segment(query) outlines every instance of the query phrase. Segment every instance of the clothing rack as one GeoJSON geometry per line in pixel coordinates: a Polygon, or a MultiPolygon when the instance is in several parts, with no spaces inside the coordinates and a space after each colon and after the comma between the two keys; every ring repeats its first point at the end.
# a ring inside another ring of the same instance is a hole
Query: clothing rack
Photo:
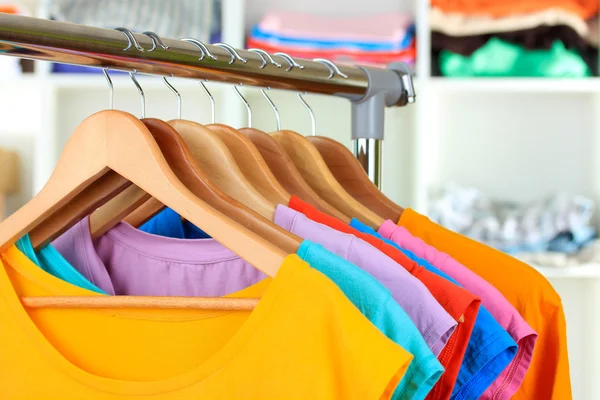
{"type": "Polygon", "coordinates": [[[166,76],[200,79],[251,86],[258,86],[303,92],[333,95],[349,99],[352,103],[352,136],[355,154],[374,183],[379,186],[381,181],[381,143],[384,133],[384,107],[403,106],[416,100],[409,67],[402,63],[393,63],[386,69],[356,66],[336,66],[330,62],[291,58],[285,55],[261,55],[252,51],[227,49],[223,46],[202,44],[181,40],[159,38],[152,33],[128,35],[128,31],[107,29],[14,15],[0,14],[0,50],[2,54],[16,57],[166,76]]]}

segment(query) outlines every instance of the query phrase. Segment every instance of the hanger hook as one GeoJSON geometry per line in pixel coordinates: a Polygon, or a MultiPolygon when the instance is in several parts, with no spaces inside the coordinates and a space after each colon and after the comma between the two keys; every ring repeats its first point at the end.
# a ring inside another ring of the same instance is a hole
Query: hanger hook
{"type": "Polygon", "coordinates": [[[276,66],[277,68],[281,68],[282,66],[283,65],[277,62],[272,58],[270,54],[263,50],[262,49],[252,48],[253,49],[248,49],[249,52],[252,52],[260,55],[263,62],[263,63],[259,68],[261,69],[265,67],[267,63],[267,58],[271,64],[276,66]]]}
{"type": "Polygon", "coordinates": [[[165,76],[162,77],[162,78],[164,82],[167,86],[177,97],[177,111],[178,119],[181,119],[182,101],[182,99],[180,94],[170,82],[169,82],[165,76]]]}
{"type": "Polygon", "coordinates": [[[344,79],[348,79],[348,75],[342,73],[335,63],[327,59],[321,58],[316,58],[312,60],[324,64],[329,68],[330,74],[328,78],[329,79],[330,79],[336,74],[341,75],[344,79]]]}
{"type": "Polygon", "coordinates": [[[114,88],[112,80],[110,77],[108,73],[108,68],[103,68],[103,73],[106,79],[109,86],[109,106],[111,110],[114,109],[114,88]]]}
{"type": "Polygon", "coordinates": [[[152,44],[152,48],[146,51],[150,52],[156,49],[158,44],[163,50],[167,50],[170,48],[164,44],[159,36],[155,33],[151,31],[145,31],[147,32],[143,32],[143,34],[151,38],[152,44]]]}
{"type": "MultiPolygon", "coordinates": [[[[243,96],[235,84],[233,87],[237,95],[244,104],[247,110],[248,120],[248,127],[251,128],[252,126],[252,111],[250,105],[246,99],[243,96]]],[[[238,85],[242,87],[242,84],[238,85]]]]}
{"type": "Polygon", "coordinates": [[[298,98],[302,103],[308,111],[311,119],[311,126],[312,136],[316,136],[316,119],[314,113],[312,109],[302,96],[302,93],[297,93],[298,98]]]}
{"type": "Polygon", "coordinates": [[[143,90],[139,83],[135,77],[136,70],[132,71],[134,72],[129,72],[130,77],[138,90],[141,100],[141,119],[145,118],[145,95],[143,90]]]}
{"type": "Polygon", "coordinates": [[[218,58],[211,53],[205,44],[198,40],[193,38],[183,38],[180,40],[188,42],[193,44],[201,50],[202,54],[201,58],[199,58],[200,61],[205,60],[203,59],[207,56],[212,59],[216,61],[218,58]]]}
{"type": "Polygon", "coordinates": [[[285,53],[281,52],[276,52],[278,53],[274,53],[274,55],[279,56],[285,59],[289,63],[289,67],[285,70],[288,72],[290,71],[295,67],[296,67],[300,69],[304,69],[304,66],[299,64],[289,55],[285,53]]]}
{"type": "Polygon", "coordinates": [[[118,27],[114,29],[121,32],[127,37],[128,41],[128,46],[122,51],[126,51],[129,50],[132,46],[133,44],[138,51],[142,52],[146,51],[144,49],[138,42],[131,30],[128,29],[123,27],[118,27]]]}
{"type": "Polygon", "coordinates": [[[214,46],[217,46],[225,49],[230,53],[231,57],[229,64],[233,64],[236,60],[238,60],[244,63],[244,64],[247,63],[247,59],[241,57],[233,47],[227,44],[223,43],[215,43],[214,46]]]}
{"type": "Polygon", "coordinates": [[[209,98],[209,99],[211,103],[211,123],[214,124],[215,122],[215,101],[213,96],[202,81],[199,81],[199,83],[209,98]]]}
{"type": "MultiPolygon", "coordinates": [[[[267,94],[264,88],[259,89],[272,108],[275,114],[276,120],[277,130],[278,132],[281,128],[280,119],[280,115],[278,110],[276,106],[269,96],[267,94]]],[[[270,87],[266,89],[270,90],[270,87]]]]}

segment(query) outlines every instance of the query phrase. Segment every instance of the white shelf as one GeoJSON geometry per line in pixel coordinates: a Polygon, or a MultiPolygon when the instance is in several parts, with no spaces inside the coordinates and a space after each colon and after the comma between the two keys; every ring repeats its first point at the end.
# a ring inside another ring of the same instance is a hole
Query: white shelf
{"type": "Polygon", "coordinates": [[[595,93],[600,94],[600,77],[594,77],[575,79],[539,78],[460,78],[432,77],[428,82],[433,88],[439,91],[458,92],[477,92],[500,93],[595,93]]]}

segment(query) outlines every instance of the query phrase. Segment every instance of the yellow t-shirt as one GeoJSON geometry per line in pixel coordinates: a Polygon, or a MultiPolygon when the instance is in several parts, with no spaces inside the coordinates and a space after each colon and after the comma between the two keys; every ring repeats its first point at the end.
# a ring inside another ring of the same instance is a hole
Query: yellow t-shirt
{"type": "Polygon", "coordinates": [[[513,396],[513,400],[549,399],[556,400],[568,400],[572,399],[566,335],[566,323],[561,299],[548,281],[531,267],[504,253],[444,228],[412,210],[405,209],[397,225],[403,226],[411,233],[441,251],[446,253],[496,287],[517,310],[538,335],[531,363],[520,387],[513,396]]]}
{"type": "MultiPolygon", "coordinates": [[[[146,399],[387,399],[406,371],[412,356],[379,332],[350,302],[335,284],[295,255],[288,256],[274,280],[269,279],[231,296],[242,297],[262,297],[254,311],[238,312],[191,310],[26,309],[19,300],[19,296],[99,295],[71,285],[48,274],[33,264],[14,246],[1,255],[0,282],[0,399],[102,400],[135,398],[146,399]]],[[[141,269],[144,265],[131,265],[141,269]]]]}

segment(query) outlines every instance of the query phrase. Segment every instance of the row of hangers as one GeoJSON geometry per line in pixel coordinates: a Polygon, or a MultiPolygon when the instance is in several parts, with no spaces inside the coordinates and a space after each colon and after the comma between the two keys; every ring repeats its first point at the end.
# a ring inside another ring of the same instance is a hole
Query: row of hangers
{"type": "MultiPolygon", "coordinates": [[[[132,71],[130,75],[142,98],[142,118],[112,109],[113,85],[108,73],[104,70],[110,88],[111,108],[88,117],[74,131],[47,183],[37,195],[0,225],[0,251],[4,251],[27,232],[36,250],[51,242],[83,218],[89,215],[92,237],[97,238],[123,220],[138,227],[168,206],[268,276],[274,277],[287,255],[297,251],[302,239],[272,223],[277,204],[288,204],[293,194],[320,210],[345,222],[355,217],[376,228],[386,219],[398,220],[403,210],[379,191],[347,148],[334,140],[315,136],[315,115],[299,93],[298,98],[311,114],[313,136],[306,137],[291,130],[281,130],[278,110],[263,88],[262,93],[274,110],[277,120],[277,131],[269,134],[251,127],[240,129],[215,123],[215,101],[203,82],[199,82],[211,101],[211,125],[181,119],[181,97],[167,79],[162,78],[178,98],[178,118],[167,122],[144,116],[144,94],[132,71]]],[[[177,308],[236,310],[252,310],[260,299],[177,297],[116,296],[90,295],[86,296],[22,297],[22,301],[27,307],[84,308],[177,308]]],[[[129,30],[118,28],[127,37],[128,45],[124,50],[152,51],[159,47],[169,50],[155,33],[145,32],[152,40],[152,49],[143,49],[129,30]]],[[[200,62],[207,57],[217,59],[200,40],[185,38],[201,50],[200,62]]],[[[262,58],[262,69],[269,63],[283,69],[268,53],[258,49],[251,49],[262,58]]],[[[216,43],[231,54],[230,64],[246,61],[231,46],[216,43]]],[[[343,73],[329,60],[315,59],[329,67],[331,77],[343,73]]],[[[286,69],[304,68],[287,54],[276,53],[290,64],[286,69]]],[[[235,85],[234,88],[247,108],[251,125],[251,109],[235,85]]]]}

